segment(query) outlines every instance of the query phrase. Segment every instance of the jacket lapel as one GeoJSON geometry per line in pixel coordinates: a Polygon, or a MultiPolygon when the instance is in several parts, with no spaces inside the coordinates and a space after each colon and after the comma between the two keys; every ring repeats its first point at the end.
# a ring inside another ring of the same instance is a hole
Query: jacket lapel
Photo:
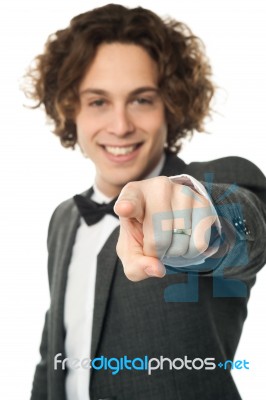
{"type": "Polygon", "coordinates": [[[95,295],[94,305],[93,326],[92,331],[91,354],[91,360],[95,357],[97,353],[97,348],[99,343],[104,321],[107,304],[115,269],[118,259],[116,252],[116,244],[118,239],[119,231],[119,227],[117,227],[112,233],[103,247],[97,258],[97,270],[96,274],[95,295]]]}
{"type": "Polygon", "coordinates": [[[50,271],[51,297],[52,301],[51,306],[51,321],[56,321],[57,323],[53,325],[51,331],[53,336],[50,343],[54,343],[55,348],[53,349],[55,354],[61,351],[64,353],[64,340],[65,336],[64,323],[64,299],[66,288],[68,269],[70,263],[72,251],[80,219],[79,213],[75,205],[73,204],[70,211],[70,217],[68,218],[61,219],[60,224],[60,232],[57,229],[59,225],[56,220],[54,222],[55,230],[50,233],[49,242],[53,244],[55,241],[58,245],[54,248],[50,248],[50,256],[53,262],[57,267],[50,271]],[[56,234],[56,240],[52,237],[56,234]]]}
{"type": "Polygon", "coordinates": [[[160,175],[171,176],[178,175],[184,173],[187,166],[186,163],[174,154],[166,154],[166,160],[160,175]]]}

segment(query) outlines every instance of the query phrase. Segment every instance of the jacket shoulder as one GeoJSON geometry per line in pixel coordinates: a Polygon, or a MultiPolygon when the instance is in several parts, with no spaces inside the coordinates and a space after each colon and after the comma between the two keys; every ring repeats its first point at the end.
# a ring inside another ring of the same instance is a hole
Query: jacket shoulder
{"type": "Polygon", "coordinates": [[[188,165],[185,172],[193,176],[198,180],[211,183],[215,183],[234,184],[252,191],[266,203],[266,178],[260,169],[253,163],[247,159],[235,156],[231,156],[204,162],[193,162],[188,165]]]}
{"type": "MultiPolygon", "coordinates": [[[[61,226],[63,230],[67,224],[68,226],[70,221],[79,217],[79,213],[74,201],[73,197],[70,198],[65,200],[58,205],[55,209],[50,219],[48,230],[48,238],[55,227],[59,227],[61,226]]],[[[80,194],[85,196],[88,194],[88,190],[81,192],[80,194]]]]}
{"type": "Polygon", "coordinates": [[[248,184],[249,183],[264,186],[266,189],[266,179],[264,175],[260,169],[253,163],[247,159],[235,156],[230,156],[222,158],[204,162],[193,162],[188,165],[186,169],[186,173],[192,173],[198,176],[202,179],[207,174],[212,174],[215,181],[222,183],[229,183],[234,182],[239,184],[244,183],[248,184]]]}
{"type": "Polygon", "coordinates": [[[66,222],[69,217],[73,212],[75,206],[74,202],[72,198],[70,198],[60,203],[55,209],[50,219],[48,230],[48,237],[50,236],[52,229],[53,231],[54,226],[60,226],[64,221],[66,222]]]}
{"type": "Polygon", "coordinates": [[[62,266],[62,257],[70,257],[70,251],[74,243],[76,234],[80,221],[80,215],[73,199],[71,198],[59,204],[54,211],[50,220],[47,239],[48,257],[48,270],[49,284],[51,288],[53,278],[60,265],[62,266]]]}

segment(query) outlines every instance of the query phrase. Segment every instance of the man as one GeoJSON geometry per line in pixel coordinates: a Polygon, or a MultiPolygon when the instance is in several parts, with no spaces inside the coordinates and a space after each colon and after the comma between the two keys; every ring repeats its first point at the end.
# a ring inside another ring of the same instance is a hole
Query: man
{"type": "MultiPolygon", "coordinates": [[[[32,97],[45,106],[46,114],[54,121],[55,131],[64,146],[73,148],[77,142],[84,155],[92,160],[96,167],[95,186],[84,193],[59,205],[51,219],[48,235],[49,258],[48,263],[51,303],[46,319],[41,346],[41,360],[36,369],[31,399],[144,399],[222,399],[240,399],[230,372],[246,313],[249,294],[257,272],[266,262],[265,218],[266,180],[257,167],[245,160],[234,157],[203,163],[186,164],[176,155],[180,148],[179,140],[196,130],[202,130],[214,89],[210,77],[211,71],[200,42],[185,25],[174,21],[165,22],[152,12],[141,8],[130,9],[117,5],[108,5],[75,17],[67,28],[50,37],[46,45],[45,52],[37,57],[35,66],[30,73],[33,86],[32,97]]],[[[248,369],[248,362],[243,359],[243,367],[248,369]]]]}

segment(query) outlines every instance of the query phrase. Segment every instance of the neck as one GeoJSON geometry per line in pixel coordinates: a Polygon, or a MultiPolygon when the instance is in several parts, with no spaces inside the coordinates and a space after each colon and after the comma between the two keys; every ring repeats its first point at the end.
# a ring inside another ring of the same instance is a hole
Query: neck
{"type": "Polygon", "coordinates": [[[124,185],[123,186],[117,185],[117,186],[106,183],[106,185],[99,184],[97,177],[96,179],[93,186],[94,187],[94,191],[96,192],[110,201],[119,195],[124,185]]]}
{"type": "MultiPolygon", "coordinates": [[[[94,186],[94,188],[100,192],[105,196],[107,196],[110,200],[118,196],[120,193],[122,189],[128,182],[126,182],[121,185],[116,185],[113,183],[108,182],[96,175],[94,186]]],[[[158,176],[161,172],[162,169],[165,162],[165,158],[166,158],[164,151],[160,159],[153,169],[146,175],[142,177],[133,180],[143,180],[152,178],[158,176]]]]}

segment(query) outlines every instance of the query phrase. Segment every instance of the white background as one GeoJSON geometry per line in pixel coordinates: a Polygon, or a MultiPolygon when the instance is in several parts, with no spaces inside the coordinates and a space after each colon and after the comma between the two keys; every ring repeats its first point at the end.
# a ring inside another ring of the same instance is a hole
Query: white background
{"type": "MultiPolygon", "coordinates": [[[[1,295],[0,364],[0,399],[28,399],[34,367],[39,358],[38,351],[44,315],[49,302],[46,268],[46,235],[49,218],[56,205],[61,201],[87,188],[93,180],[93,168],[90,162],[82,158],[79,152],[61,148],[57,139],[50,132],[42,112],[24,109],[25,100],[19,89],[19,80],[31,59],[40,52],[49,33],[66,26],[71,16],[106,3],[101,1],[57,0],[2,0],[0,7],[0,71],[0,94],[1,170],[1,254],[0,262],[1,268],[0,291],[1,295]]],[[[120,3],[129,6],[143,5],[163,16],[170,15],[188,24],[197,35],[203,39],[213,66],[215,81],[221,88],[215,104],[216,113],[207,128],[211,135],[198,134],[185,148],[181,155],[185,161],[196,160],[207,160],[228,155],[237,155],[247,158],[257,164],[265,174],[266,168],[264,145],[266,114],[266,77],[265,41],[266,35],[266,4],[264,0],[165,0],[157,3],[143,0],[139,3],[127,0],[120,3]]],[[[266,269],[260,272],[249,305],[249,315],[236,358],[250,361],[250,371],[236,371],[234,375],[244,400],[261,400],[266,398],[264,359],[266,355],[264,340],[266,335],[265,316],[266,269]]]]}

